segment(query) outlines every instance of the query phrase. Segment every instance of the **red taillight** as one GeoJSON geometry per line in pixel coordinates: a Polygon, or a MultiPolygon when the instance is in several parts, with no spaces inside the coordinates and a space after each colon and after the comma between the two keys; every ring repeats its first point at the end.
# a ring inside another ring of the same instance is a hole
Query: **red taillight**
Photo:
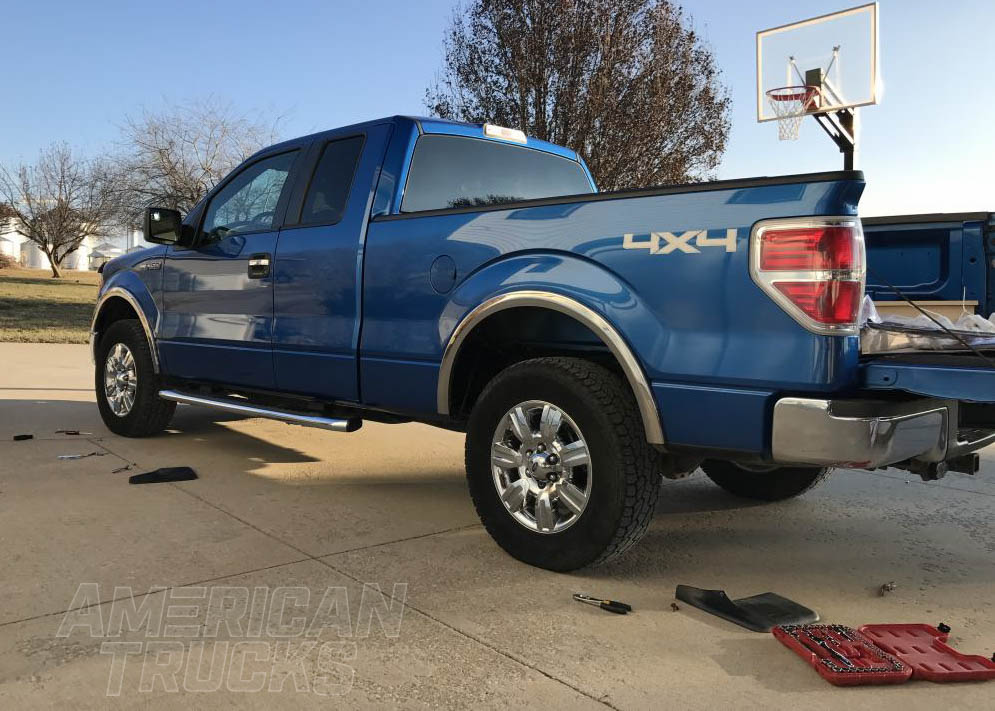
{"type": "Polygon", "coordinates": [[[855,268],[855,242],[853,234],[853,228],[845,226],[827,226],[790,229],[771,231],[765,235],[761,245],[760,269],[782,271],[846,270],[855,268]]]}
{"type": "Polygon", "coordinates": [[[820,323],[835,325],[852,324],[858,316],[862,295],[862,286],[859,282],[847,281],[830,281],[789,282],[774,282],[774,286],[807,315],[820,323]]]}
{"type": "Polygon", "coordinates": [[[754,280],[786,310],[810,330],[828,333],[853,330],[858,318],[864,287],[864,243],[859,222],[852,218],[829,218],[823,225],[815,218],[801,220],[772,221],[758,225],[753,234],[751,262],[754,280]]]}

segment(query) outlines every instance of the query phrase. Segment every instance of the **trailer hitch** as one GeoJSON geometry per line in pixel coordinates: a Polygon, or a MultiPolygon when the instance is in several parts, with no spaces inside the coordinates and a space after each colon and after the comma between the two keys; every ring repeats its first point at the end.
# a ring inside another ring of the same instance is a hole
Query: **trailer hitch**
{"type": "Polygon", "coordinates": [[[908,460],[890,465],[895,468],[905,470],[920,476],[923,481],[935,481],[944,478],[948,471],[973,475],[980,471],[980,457],[976,452],[956,456],[940,462],[930,462],[914,459],[908,460]]]}

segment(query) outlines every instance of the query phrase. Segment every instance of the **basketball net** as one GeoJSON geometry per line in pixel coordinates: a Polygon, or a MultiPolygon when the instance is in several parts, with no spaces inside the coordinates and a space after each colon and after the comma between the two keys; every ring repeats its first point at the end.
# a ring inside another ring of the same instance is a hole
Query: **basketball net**
{"type": "Polygon", "coordinates": [[[814,108],[818,106],[819,90],[816,86],[799,85],[772,89],[766,92],[769,103],[778,122],[778,140],[797,140],[803,118],[814,108]]]}

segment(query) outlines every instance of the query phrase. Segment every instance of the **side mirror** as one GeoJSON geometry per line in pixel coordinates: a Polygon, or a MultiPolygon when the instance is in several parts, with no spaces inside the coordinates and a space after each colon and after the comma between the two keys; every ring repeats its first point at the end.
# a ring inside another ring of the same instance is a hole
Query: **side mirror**
{"type": "Polygon", "coordinates": [[[185,232],[182,222],[182,214],[177,210],[166,208],[151,207],[146,209],[144,217],[144,233],[146,241],[163,244],[184,244],[184,236],[185,232]]]}

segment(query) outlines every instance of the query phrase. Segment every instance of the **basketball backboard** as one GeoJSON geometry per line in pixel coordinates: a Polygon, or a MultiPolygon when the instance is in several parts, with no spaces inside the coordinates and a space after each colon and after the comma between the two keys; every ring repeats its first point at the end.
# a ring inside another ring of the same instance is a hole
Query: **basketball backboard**
{"type": "Polygon", "coordinates": [[[816,87],[815,95],[805,102],[805,113],[822,113],[875,104],[878,99],[878,4],[871,3],[861,6],[757,32],[756,42],[757,64],[757,115],[760,122],[778,119],[776,102],[772,105],[769,93],[787,87],[816,87]]]}

